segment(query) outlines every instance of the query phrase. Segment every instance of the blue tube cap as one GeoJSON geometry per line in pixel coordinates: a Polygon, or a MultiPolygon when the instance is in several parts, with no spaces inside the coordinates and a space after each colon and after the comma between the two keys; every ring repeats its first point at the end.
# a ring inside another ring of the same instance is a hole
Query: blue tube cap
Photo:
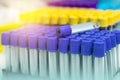
{"type": "Polygon", "coordinates": [[[106,54],[105,55],[106,49],[106,47],[105,42],[101,41],[95,41],[94,43],[93,52],[93,56],[96,57],[101,58],[105,56],[106,54]]]}
{"type": "Polygon", "coordinates": [[[41,50],[46,50],[47,48],[47,37],[44,36],[40,36],[38,39],[38,48],[41,50]]]}
{"type": "Polygon", "coordinates": [[[116,36],[115,34],[110,34],[112,47],[116,47],[117,43],[116,36]]]}
{"type": "Polygon", "coordinates": [[[116,36],[117,44],[120,44],[120,34],[117,34],[116,36]]]}
{"type": "Polygon", "coordinates": [[[111,33],[110,32],[109,30],[103,30],[99,32],[105,34],[111,33]]]}
{"type": "Polygon", "coordinates": [[[81,41],[81,39],[71,39],[70,42],[70,52],[73,54],[80,54],[81,41]]]}
{"type": "Polygon", "coordinates": [[[96,32],[89,31],[85,33],[88,35],[94,35],[95,33],[96,32]]]}
{"type": "Polygon", "coordinates": [[[100,29],[92,29],[94,30],[90,30],[90,31],[95,33],[100,31],[98,30],[100,29]]]}
{"type": "Polygon", "coordinates": [[[116,30],[111,33],[113,33],[117,34],[116,35],[117,44],[120,44],[120,31],[118,30],[116,30]]]}
{"type": "Polygon", "coordinates": [[[92,40],[82,40],[81,47],[81,53],[86,56],[88,56],[92,55],[92,40]]]}
{"type": "Polygon", "coordinates": [[[83,38],[87,38],[91,36],[90,35],[84,34],[80,36],[83,38]]]}
{"type": "Polygon", "coordinates": [[[69,35],[71,36],[67,36],[66,38],[71,39],[75,39],[77,37],[74,35],[69,35]]]}
{"type": "Polygon", "coordinates": [[[61,26],[58,30],[58,35],[62,37],[68,36],[72,34],[72,31],[70,25],[64,25],[66,26],[61,26]]]}
{"type": "Polygon", "coordinates": [[[48,37],[47,40],[47,50],[50,52],[56,52],[57,51],[57,47],[58,46],[57,42],[58,44],[57,37],[48,37]]]}
{"type": "Polygon", "coordinates": [[[63,53],[67,53],[69,50],[69,39],[67,38],[61,38],[60,37],[58,46],[59,52],[63,53]]]}
{"type": "Polygon", "coordinates": [[[106,49],[107,51],[111,50],[112,46],[111,39],[109,36],[104,36],[103,38],[105,39],[106,43],[106,49]]]}

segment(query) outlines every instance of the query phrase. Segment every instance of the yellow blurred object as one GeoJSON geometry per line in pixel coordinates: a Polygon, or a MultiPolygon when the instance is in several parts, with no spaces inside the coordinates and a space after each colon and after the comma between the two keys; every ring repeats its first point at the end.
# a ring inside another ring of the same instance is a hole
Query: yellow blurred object
{"type": "Polygon", "coordinates": [[[23,26],[22,25],[21,23],[8,23],[6,24],[0,25],[0,52],[4,51],[4,49],[1,43],[1,35],[4,31],[5,32],[12,30],[15,30],[23,26]]]}
{"type": "Polygon", "coordinates": [[[49,25],[63,25],[68,24],[72,25],[77,24],[89,22],[93,22],[101,24],[100,25],[100,27],[107,27],[111,25],[113,25],[119,22],[120,20],[120,11],[106,10],[106,11],[94,9],[78,8],[62,7],[45,7],[47,8],[43,8],[29,12],[25,13],[20,15],[20,19],[22,22],[27,24],[28,23],[34,23],[46,25],[46,24],[49,25]]]}

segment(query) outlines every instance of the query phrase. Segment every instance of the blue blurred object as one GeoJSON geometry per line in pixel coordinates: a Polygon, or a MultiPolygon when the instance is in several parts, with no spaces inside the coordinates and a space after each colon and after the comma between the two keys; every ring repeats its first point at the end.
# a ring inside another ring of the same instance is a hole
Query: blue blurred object
{"type": "Polygon", "coordinates": [[[120,0],[100,0],[98,5],[97,6],[98,9],[104,9],[102,10],[110,9],[117,10],[115,9],[120,9],[120,0]]]}
{"type": "Polygon", "coordinates": [[[120,0],[54,0],[56,1],[51,1],[49,2],[48,0],[48,5],[56,6],[60,6],[67,7],[65,6],[69,7],[67,6],[72,7],[80,7],[91,8],[104,9],[102,10],[110,9],[117,10],[115,9],[120,9],[120,0]]]}

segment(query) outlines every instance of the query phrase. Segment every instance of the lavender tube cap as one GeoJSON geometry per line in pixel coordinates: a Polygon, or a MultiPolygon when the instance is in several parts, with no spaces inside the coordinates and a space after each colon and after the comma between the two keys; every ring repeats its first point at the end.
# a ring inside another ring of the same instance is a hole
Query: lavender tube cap
{"type": "Polygon", "coordinates": [[[10,37],[10,45],[13,46],[18,46],[18,43],[19,33],[15,33],[17,32],[13,33],[12,33],[10,37]]]}
{"type": "Polygon", "coordinates": [[[43,36],[40,36],[38,39],[38,48],[41,50],[46,50],[47,46],[46,48],[47,42],[47,37],[43,36]]]}
{"type": "Polygon", "coordinates": [[[2,33],[2,45],[7,45],[5,46],[9,45],[10,37],[10,33],[2,33]]]}
{"type": "Polygon", "coordinates": [[[27,48],[27,35],[20,35],[19,38],[19,47],[26,48],[27,48]]]}
{"type": "Polygon", "coordinates": [[[47,40],[47,50],[50,52],[56,52],[57,50],[57,46],[58,40],[57,42],[57,37],[48,37],[47,40]]]}
{"type": "Polygon", "coordinates": [[[36,35],[32,35],[28,37],[28,47],[31,49],[37,49],[37,36],[36,35]]]}
{"type": "Polygon", "coordinates": [[[72,34],[72,31],[70,25],[65,25],[67,26],[61,26],[58,30],[58,35],[62,37],[68,36],[72,34]]]}

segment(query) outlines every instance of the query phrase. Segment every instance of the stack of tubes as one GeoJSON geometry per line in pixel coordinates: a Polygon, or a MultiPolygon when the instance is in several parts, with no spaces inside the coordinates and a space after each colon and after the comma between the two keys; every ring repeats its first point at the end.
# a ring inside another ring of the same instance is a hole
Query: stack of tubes
{"type": "MultiPolygon", "coordinates": [[[[5,48],[6,60],[6,70],[10,72],[20,73],[23,74],[35,76],[40,76],[40,79],[46,78],[53,80],[59,80],[57,79],[64,80],[112,80],[114,76],[120,68],[120,31],[115,30],[111,31],[107,30],[103,30],[95,29],[77,33],[65,36],[59,36],[58,29],[59,31],[59,27],[54,26],[54,27],[43,26],[37,25],[30,25],[30,26],[13,31],[10,31],[2,34],[2,44],[3,44],[5,48]]],[[[66,28],[66,33],[68,32],[66,28]]]]}
{"type": "Polygon", "coordinates": [[[43,8],[36,10],[21,14],[20,17],[21,22],[24,24],[33,24],[50,25],[54,26],[59,25],[72,25],[85,23],[89,22],[93,22],[98,25],[103,29],[112,29],[118,25],[120,20],[120,11],[104,10],[106,11],[93,9],[79,8],[74,8],[64,7],[66,8],[60,7],[56,7],[58,8],[52,7],[45,7],[47,8],[43,8]]]}

